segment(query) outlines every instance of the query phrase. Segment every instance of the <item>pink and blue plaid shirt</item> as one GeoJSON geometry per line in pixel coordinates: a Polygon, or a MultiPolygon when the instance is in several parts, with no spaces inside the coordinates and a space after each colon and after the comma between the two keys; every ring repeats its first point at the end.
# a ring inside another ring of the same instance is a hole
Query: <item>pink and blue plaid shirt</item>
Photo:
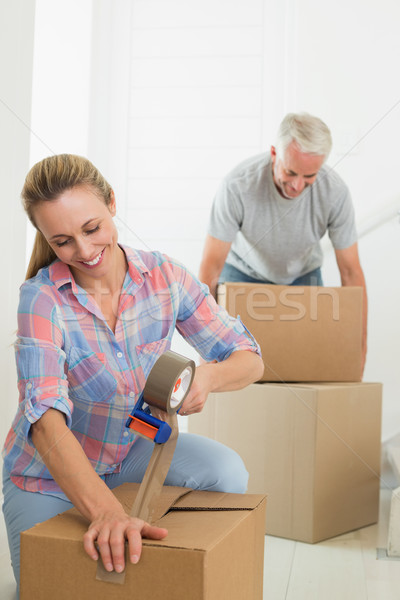
{"type": "Polygon", "coordinates": [[[124,425],[144,386],[147,377],[156,359],[170,347],[175,327],[205,360],[223,361],[235,350],[259,351],[258,345],[245,329],[240,320],[234,319],[216,304],[208,289],[195,278],[179,263],[157,252],[136,251],[123,247],[129,265],[119,302],[117,322],[114,335],[92,297],[77,285],[67,265],[57,260],[22,285],[18,315],[18,336],[15,347],[20,401],[17,413],[7,437],[3,451],[4,463],[14,483],[23,489],[65,497],[53,479],[31,441],[30,427],[51,407],[64,413],[67,424],[82,446],[93,467],[100,476],[120,471],[120,466],[135,440],[135,434],[124,425]]]}

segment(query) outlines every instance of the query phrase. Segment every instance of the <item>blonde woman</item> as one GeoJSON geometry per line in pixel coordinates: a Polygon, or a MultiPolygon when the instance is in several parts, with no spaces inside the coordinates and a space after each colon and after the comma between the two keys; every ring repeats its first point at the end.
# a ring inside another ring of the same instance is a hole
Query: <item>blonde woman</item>
{"type": "MultiPolygon", "coordinates": [[[[209,392],[238,389],[260,378],[263,368],[257,344],[238,320],[232,318],[216,304],[206,288],[178,262],[156,252],[137,251],[119,244],[113,218],[116,213],[116,200],[111,186],[87,159],[73,155],[58,155],[46,159],[35,165],[27,175],[22,194],[25,209],[37,232],[26,281],[21,287],[16,348],[19,396],[19,406],[4,446],[4,511],[15,578],[19,581],[19,532],[74,506],[89,520],[83,542],[86,553],[96,561],[100,555],[107,571],[124,569],[124,542],[128,540],[130,561],[135,564],[140,558],[142,537],[163,538],[167,532],[128,515],[110,490],[125,481],[142,481],[153,444],[137,436],[124,425],[157,358],[170,348],[172,336],[176,328],[207,362],[197,368],[194,382],[181,410],[188,415],[201,411],[209,392]]],[[[166,484],[202,489],[245,492],[247,484],[247,472],[239,456],[222,445],[199,436],[181,433],[166,484]]]]}

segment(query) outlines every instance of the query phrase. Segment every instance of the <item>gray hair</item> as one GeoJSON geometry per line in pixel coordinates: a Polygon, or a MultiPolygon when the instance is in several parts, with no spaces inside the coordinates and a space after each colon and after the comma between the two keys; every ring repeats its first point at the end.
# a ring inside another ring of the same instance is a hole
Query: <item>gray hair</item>
{"type": "Polygon", "coordinates": [[[326,124],[320,119],[307,113],[289,113],[284,118],[280,125],[277,136],[276,143],[276,151],[279,158],[283,160],[287,147],[294,141],[302,153],[314,155],[324,156],[326,161],[332,147],[332,140],[330,131],[326,124]]]}

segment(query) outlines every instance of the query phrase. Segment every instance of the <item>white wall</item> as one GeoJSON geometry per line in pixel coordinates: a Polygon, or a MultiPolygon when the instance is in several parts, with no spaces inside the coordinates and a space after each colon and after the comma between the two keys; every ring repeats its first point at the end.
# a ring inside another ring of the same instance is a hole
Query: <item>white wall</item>
{"type": "MultiPolygon", "coordinates": [[[[174,0],[168,2],[135,0],[126,4],[125,19],[121,12],[110,17],[108,3],[96,4],[98,20],[105,14],[112,30],[118,29],[118,37],[111,48],[113,65],[118,65],[118,74],[113,71],[110,101],[118,104],[113,112],[114,127],[122,133],[105,145],[114,159],[105,166],[118,187],[119,215],[126,225],[121,234],[126,241],[137,246],[159,249],[185,261],[190,268],[197,271],[213,194],[220,178],[238,160],[260,150],[263,112],[263,25],[264,9],[262,0],[185,2],[174,0]]],[[[93,147],[93,155],[99,152],[93,147]]]]}
{"type": "MultiPolygon", "coordinates": [[[[34,66],[32,82],[32,133],[30,141],[30,166],[50,155],[67,152],[86,156],[88,151],[90,92],[91,88],[91,66],[92,0],[70,0],[66,3],[60,0],[37,0],[36,5],[34,40],[34,66]]],[[[34,228],[28,222],[27,231],[26,263],[28,264],[35,233],[34,228]]]]}
{"type": "Polygon", "coordinates": [[[0,148],[1,192],[0,198],[2,217],[0,221],[0,246],[2,281],[2,292],[0,296],[0,379],[2,392],[0,406],[0,444],[2,445],[16,410],[18,400],[13,348],[16,326],[16,307],[18,299],[18,288],[24,277],[26,233],[25,220],[19,199],[25,175],[28,169],[29,151],[31,99],[32,64],[33,30],[35,2],[26,3],[22,0],[0,0],[0,148]]]}
{"type": "Polygon", "coordinates": [[[398,171],[399,163],[397,136],[400,123],[400,79],[395,75],[397,59],[400,55],[400,39],[398,33],[400,6],[396,0],[338,0],[332,4],[316,0],[299,0],[296,4],[296,38],[295,49],[296,63],[292,65],[293,103],[295,107],[319,114],[330,124],[334,139],[334,149],[330,162],[350,185],[359,221],[396,198],[400,198],[394,175],[398,171]]]}
{"type": "Polygon", "coordinates": [[[92,0],[37,0],[36,5],[32,102],[32,127],[34,134],[31,138],[31,165],[49,155],[66,152],[86,155],[88,146],[90,89],[91,89],[91,72],[92,0]]]}

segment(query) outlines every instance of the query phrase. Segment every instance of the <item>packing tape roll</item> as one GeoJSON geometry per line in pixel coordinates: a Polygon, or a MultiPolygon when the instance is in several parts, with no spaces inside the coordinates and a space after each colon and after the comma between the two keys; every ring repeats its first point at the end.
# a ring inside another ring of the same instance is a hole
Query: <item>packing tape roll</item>
{"type": "Polygon", "coordinates": [[[195,372],[195,363],[191,360],[171,351],[168,351],[161,355],[158,359],[151,370],[146,382],[143,392],[144,399],[147,404],[171,414],[177,413],[191,387],[195,372]]]}

